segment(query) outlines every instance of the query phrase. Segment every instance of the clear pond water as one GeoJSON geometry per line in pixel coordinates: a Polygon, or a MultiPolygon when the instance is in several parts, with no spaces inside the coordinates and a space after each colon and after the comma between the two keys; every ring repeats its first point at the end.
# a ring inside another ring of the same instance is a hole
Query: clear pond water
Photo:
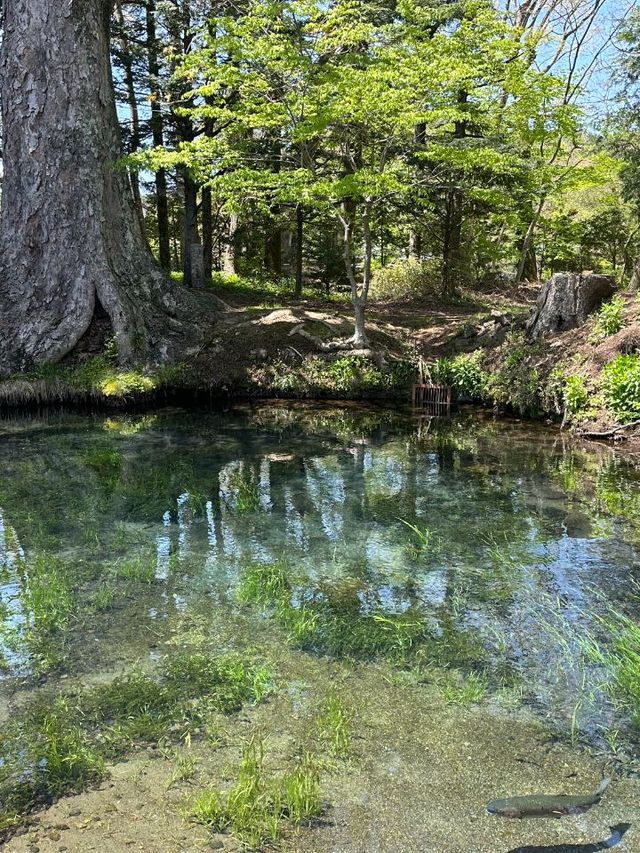
{"type": "MultiPolygon", "coordinates": [[[[441,421],[398,411],[352,406],[263,404],[224,412],[165,411],[137,416],[86,417],[52,415],[0,423],[0,709],[5,719],[38,691],[104,682],[133,665],[151,671],[166,649],[205,633],[221,651],[251,649],[271,660],[278,687],[267,701],[230,726],[225,762],[252,726],[258,726],[282,763],[304,734],[305,721],[326,695],[336,690],[353,712],[353,754],[323,776],[324,820],[287,837],[288,848],[304,851],[505,851],[602,840],[620,819],[633,825],[618,849],[640,850],[640,812],[636,752],[640,734],[633,704],[602,659],[615,642],[607,626],[613,613],[638,618],[640,569],[640,469],[608,447],[580,445],[554,429],[496,420],[474,411],[441,421]],[[483,805],[492,797],[531,792],[589,792],[605,771],[616,779],[603,804],[580,818],[515,824],[486,816],[483,805]],[[286,619],[275,600],[251,601],[246,578],[257,568],[275,566],[288,578],[286,619]],[[56,599],[61,620],[39,613],[49,596],[56,599]],[[57,578],[53,591],[36,580],[42,575],[57,578]]],[[[138,842],[146,850],[196,849],[205,837],[175,839],[159,826],[146,830],[138,842]]],[[[124,818],[122,831],[94,827],[95,848],[131,849],[124,818]]],[[[72,825],[69,849],[83,849],[72,825]]],[[[14,838],[7,849],[24,850],[25,838],[14,838]]],[[[123,776],[123,799],[134,783],[123,776]]],[[[149,798],[166,796],[160,782],[149,798]]]]}

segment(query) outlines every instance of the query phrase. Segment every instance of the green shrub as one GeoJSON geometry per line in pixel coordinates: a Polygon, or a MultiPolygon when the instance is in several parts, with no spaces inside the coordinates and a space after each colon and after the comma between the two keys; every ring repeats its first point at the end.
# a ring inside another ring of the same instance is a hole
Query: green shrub
{"type": "Polygon", "coordinates": [[[622,329],[625,323],[624,319],[625,301],[620,295],[615,295],[610,302],[604,303],[599,310],[596,315],[594,326],[590,336],[591,343],[597,343],[618,332],[622,329]]]}
{"type": "Polygon", "coordinates": [[[457,396],[475,399],[482,399],[486,392],[488,377],[482,366],[483,355],[482,351],[478,350],[469,354],[460,354],[451,361],[452,384],[457,396]]]}
{"type": "Polygon", "coordinates": [[[566,412],[571,415],[575,415],[586,407],[589,400],[589,395],[584,378],[576,375],[572,375],[565,378],[563,393],[563,400],[566,412]]]}
{"type": "Polygon", "coordinates": [[[371,284],[370,293],[372,299],[387,300],[394,300],[426,297],[435,293],[437,288],[437,280],[433,272],[426,264],[413,259],[401,259],[375,271],[371,284]]]}
{"type": "Polygon", "coordinates": [[[487,393],[495,403],[511,407],[521,415],[538,415],[542,409],[540,375],[537,369],[528,362],[528,358],[533,352],[521,336],[513,335],[507,342],[507,354],[501,367],[489,377],[487,384],[487,393]]]}
{"type": "Polygon", "coordinates": [[[451,385],[457,397],[475,400],[481,400],[485,397],[489,378],[482,366],[483,353],[480,349],[470,353],[462,353],[452,358],[442,357],[438,359],[429,371],[432,382],[436,384],[451,385]]]}
{"type": "Polygon", "coordinates": [[[277,391],[302,396],[356,396],[408,391],[416,376],[415,364],[408,360],[398,360],[382,368],[365,356],[350,354],[331,361],[320,357],[313,357],[294,367],[282,361],[276,361],[267,367],[263,374],[256,374],[255,380],[261,388],[270,387],[277,391]]]}
{"type": "Polygon", "coordinates": [[[619,355],[603,368],[601,382],[603,398],[608,409],[623,423],[640,418],[640,354],[619,355]]]}

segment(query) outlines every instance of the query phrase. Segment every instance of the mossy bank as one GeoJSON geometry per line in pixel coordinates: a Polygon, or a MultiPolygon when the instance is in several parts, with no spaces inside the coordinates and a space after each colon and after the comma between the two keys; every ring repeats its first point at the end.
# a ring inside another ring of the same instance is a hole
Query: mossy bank
{"type": "Polygon", "coordinates": [[[219,288],[229,306],[212,328],[204,348],[188,361],[169,367],[119,367],[112,345],[100,353],[75,352],[61,364],[43,366],[26,375],[14,376],[0,383],[0,409],[35,408],[52,405],[104,410],[146,408],[169,403],[209,402],[229,398],[264,398],[386,400],[409,402],[411,384],[421,380],[452,385],[456,402],[473,402],[525,418],[543,418],[590,433],[617,438],[629,436],[629,424],[640,418],[640,313],[636,296],[617,294],[580,328],[534,341],[528,340],[524,329],[535,291],[464,295],[453,305],[377,302],[369,310],[370,348],[354,352],[343,343],[352,331],[348,307],[340,300],[292,300],[285,291],[258,291],[254,297],[240,283],[219,288]]]}

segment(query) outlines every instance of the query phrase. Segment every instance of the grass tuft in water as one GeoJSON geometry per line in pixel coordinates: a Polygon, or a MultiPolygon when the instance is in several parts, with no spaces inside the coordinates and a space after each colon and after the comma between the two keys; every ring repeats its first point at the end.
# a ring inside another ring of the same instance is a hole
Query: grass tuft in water
{"type": "Polygon", "coordinates": [[[254,736],[245,747],[235,783],[229,791],[224,793],[210,789],[204,790],[189,803],[188,813],[196,821],[218,832],[228,832],[252,849],[260,849],[263,845],[277,840],[286,824],[297,825],[310,821],[321,812],[319,775],[312,757],[307,752],[292,771],[280,777],[269,777],[264,766],[264,741],[254,736]]]}
{"type": "Polygon", "coordinates": [[[640,624],[622,612],[611,611],[608,615],[599,620],[607,635],[607,643],[603,646],[591,632],[582,642],[582,648],[587,658],[601,665],[611,678],[606,688],[615,704],[627,708],[636,727],[640,728],[640,624]]]}
{"type": "Polygon", "coordinates": [[[472,672],[466,675],[455,671],[451,671],[446,673],[440,686],[443,698],[447,704],[453,704],[465,707],[482,702],[487,694],[489,685],[487,677],[483,673],[472,672]]]}
{"type": "Polygon", "coordinates": [[[155,555],[144,555],[121,560],[111,566],[111,571],[115,579],[129,581],[135,583],[151,584],[155,581],[156,565],[156,559],[155,555]]]}
{"type": "Polygon", "coordinates": [[[58,667],[64,659],[77,603],[70,568],[67,564],[49,554],[40,554],[27,561],[18,561],[16,575],[18,592],[11,607],[5,608],[0,625],[0,638],[7,648],[39,674],[58,667]]]}
{"type": "Polygon", "coordinates": [[[333,756],[337,758],[346,758],[350,755],[352,746],[352,728],[353,714],[336,694],[331,693],[326,699],[316,719],[316,729],[319,742],[333,756]]]}
{"type": "Polygon", "coordinates": [[[418,557],[424,554],[433,552],[437,547],[437,541],[433,532],[428,528],[421,528],[402,518],[397,519],[408,528],[413,533],[413,541],[408,548],[414,556],[418,557]]]}
{"type": "Polygon", "coordinates": [[[189,740],[192,731],[205,729],[211,715],[239,710],[244,703],[259,702],[272,687],[272,677],[266,666],[250,658],[232,654],[215,657],[199,652],[194,654],[183,653],[166,659],[156,674],[132,671],[105,684],[79,691],[72,695],[43,693],[0,729],[0,832],[20,822],[31,809],[64,794],[80,790],[105,775],[105,760],[120,757],[136,744],[172,738],[189,740]]]}
{"type": "Polygon", "coordinates": [[[429,638],[423,614],[408,611],[400,614],[386,613],[381,606],[373,605],[363,611],[360,595],[362,591],[359,582],[347,578],[336,584],[312,588],[293,577],[284,563],[250,564],[243,574],[239,589],[239,597],[244,602],[253,602],[272,608],[276,619],[287,633],[289,642],[302,649],[341,658],[349,657],[365,659],[384,658],[401,665],[407,663],[415,649],[429,638]]]}

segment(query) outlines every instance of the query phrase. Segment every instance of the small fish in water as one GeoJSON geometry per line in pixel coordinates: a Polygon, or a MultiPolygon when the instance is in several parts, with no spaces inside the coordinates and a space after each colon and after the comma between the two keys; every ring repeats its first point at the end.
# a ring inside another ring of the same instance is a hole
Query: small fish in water
{"type": "Polygon", "coordinates": [[[507,852],[509,853],[596,853],[600,851],[608,850],[618,845],[631,825],[627,823],[622,823],[615,826],[610,827],[611,836],[603,841],[586,844],[575,844],[519,847],[507,852]]]}
{"type": "Polygon", "coordinates": [[[599,803],[604,792],[610,783],[611,779],[604,779],[594,794],[582,796],[556,795],[534,795],[513,797],[491,801],[486,807],[487,812],[494,815],[517,819],[539,817],[552,817],[557,818],[569,815],[576,815],[584,813],[594,805],[599,803]]]}

